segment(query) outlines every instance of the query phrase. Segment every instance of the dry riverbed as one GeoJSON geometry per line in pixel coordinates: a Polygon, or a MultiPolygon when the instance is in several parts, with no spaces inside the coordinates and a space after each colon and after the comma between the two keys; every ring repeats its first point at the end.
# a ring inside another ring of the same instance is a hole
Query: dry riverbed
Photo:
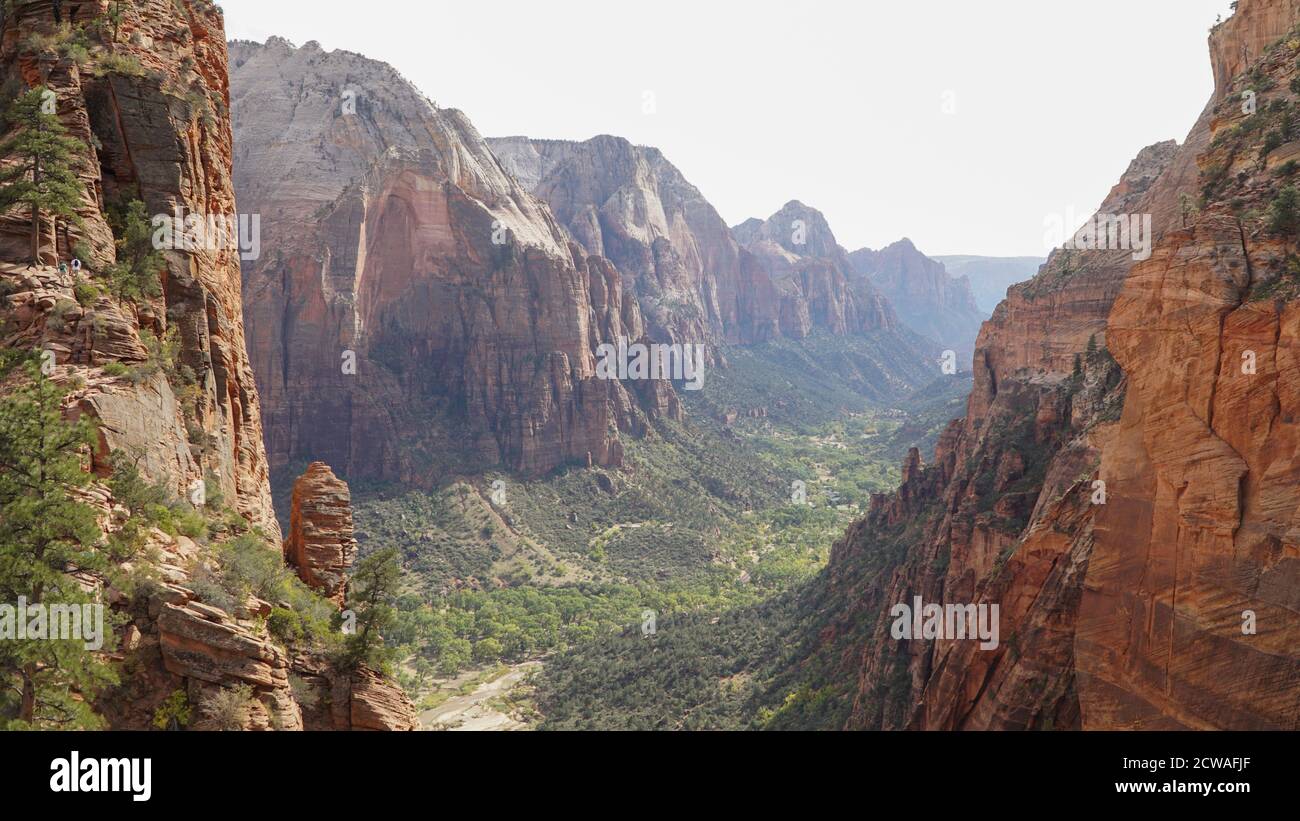
{"type": "Polygon", "coordinates": [[[485,671],[481,670],[465,672],[453,679],[439,683],[421,702],[435,704],[419,711],[420,727],[425,730],[485,731],[509,731],[530,729],[523,712],[512,700],[519,698],[529,676],[542,668],[541,662],[531,661],[485,671]]]}

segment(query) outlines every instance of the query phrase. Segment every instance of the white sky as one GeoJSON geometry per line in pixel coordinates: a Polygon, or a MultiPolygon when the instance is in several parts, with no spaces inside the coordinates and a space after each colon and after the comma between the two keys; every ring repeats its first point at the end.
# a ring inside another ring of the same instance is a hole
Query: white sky
{"type": "Polygon", "coordinates": [[[1227,0],[736,0],[455,0],[221,0],[229,37],[259,40],[276,33],[299,45],[312,40],[390,63],[441,106],[462,109],[484,135],[579,139],[606,132],[659,148],[731,223],[769,215],[796,198],[824,212],[842,245],[878,247],[907,235],[928,254],[1044,255],[1044,221],[1050,214],[1090,215],[1141,146],[1165,139],[1183,140],[1213,90],[1205,38],[1217,15],[1229,15],[1227,0]],[[643,112],[646,91],[654,93],[655,113],[643,112]],[[945,98],[955,103],[955,114],[943,113],[945,98]]]}

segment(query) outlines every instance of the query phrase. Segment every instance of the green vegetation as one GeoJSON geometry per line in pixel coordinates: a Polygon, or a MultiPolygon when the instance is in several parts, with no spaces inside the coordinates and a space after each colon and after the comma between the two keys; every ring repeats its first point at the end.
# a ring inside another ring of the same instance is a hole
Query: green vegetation
{"type": "Polygon", "coordinates": [[[152,721],[153,726],[161,730],[168,730],[175,731],[185,728],[190,723],[192,712],[186,692],[179,689],[173,692],[155,711],[152,721]]]}
{"type": "Polygon", "coordinates": [[[13,132],[0,143],[0,160],[11,162],[0,173],[0,212],[6,212],[18,206],[26,207],[31,213],[31,261],[40,263],[40,244],[46,216],[53,220],[53,235],[57,237],[59,218],[74,222],[77,218],[76,209],[80,205],[83,187],[70,165],[80,149],[79,143],[70,137],[53,109],[53,92],[41,85],[14,99],[4,114],[4,127],[13,132]]]}
{"type": "Polygon", "coordinates": [[[1250,295],[1250,301],[1275,300],[1290,300],[1300,296],[1300,257],[1290,253],[1283,262],[1279,270],[1272,272],[1272,276],[1260,280],[1254,283],[1250,295]]]}
{"type": "MultiPolygon", "coordinates": [[[[905,660],[881,655],[876,664],[884,673],[867,692],[859,692],[863,648],[871,648],[888,585],[880,581],[907,562],[929,561],[940,572],[950,557],[916,555],[915,546],[927,543],[948,513],[941,498],[929,501],[904,522],[852,528],[838,543],[835,575],[791,576],[777,586],[785,590],[738,606],[676,611],[660,617],[656,633],[648,637],[633,627],[601,635],[548,658],[535,686],[541,729],[823,729],[843,727],[852,713],[869,726],[899,726],[912,702],[911,679],[905,660]]],[[[1022,532],[1044,479],[1051,446],[1039,444],[1031,393],[1022,402],[1010,397],[1005,415],[992,419],[975,452],[968,454],[979,501],[953,513],[964,520],[977,518],[1014,536],[1022,532]],[[1018,453],[1021,465],[1002,474],[998,469],[1004,454],[1018,453]],[[993,510],[993,498],[1013,500],[1005,513],[993,510]]],[[[1032,390],[1060,391],[1062,406],[1080,391],[1109,391],[1120,374],[1107,352],[1094,340],[1080,360],[1080,377],[1032,390]]]]}
{"type": "MultiPolygon", "coordinates": [[[[82,451],[94,441],[88,421],[67,422],[60,412],[64,390],[44,377],[35,362],[27,362],[21,383],[9,386],[0,401],[0,601],[14,603],[23,600],[29,605],[84,605],[94,601],[66,571],[69,566],[88,572],[109,572],[109,554],[100,546],[96,512],[75,493],[89,484],[91,476],[82,469],[82,451]]],[[[0,718],[9,728],[94,728],[101,722],[89,709],[87,696],[116,681],[111,665],[87,648],[81,637],[65,640],[15,639],[0,641],[0,718]]],[[[104,624],[105,646],[111,648],[111,625],[104,624]]]]}
{"type": "Polygon", "coordinates": [[[241,731],[247,720],[253,699],[252,687],[246,683],[231,687],[221,687],[215,689],[200,702],[199,710],[204,720],[204,729],[220,731],[241,731]]]}
{"type": "MultiPolygon", "coordinates": [[[[352,482],[357,535],[363,556],[396,547],[406,572],[391,626],[380,632],[400,660],[399,677],[420,701],[432,682],[472,669],[524,662],[631,636],[640,640],[644,612],[652,611],[659,623],[714,619],[759,606],[814,577],[826,563],[830,548],[870,500],[868,495],[896,487],[900,463],[910,446],[929,451],[948,420],[960,415],[970,377],[939,378],[922,362],[916,369],[917,391],[872,381],[893,363],[869,341],[819,338],[726,351],[730,367],[711,371],[703,392],[683,392],[688,422],[659,421],[642,437],[624,437],[625,466],[617,470],[567,467],[530,481],[490,474],[477,481],[453,479],[430,491],[352,482]],[[893,410],[863,392],[889,398],[915,411],[893,410]],[[805,504],[795,498],[795,481],[804,482],[805,504]]],[[[277,508],[287,510],[289,479],[302,471],[296,466],[277,478],[277,508]]],[[[273,617],[272,631],[293,631],[287,619],[273,617]]]]}
{"type": "Polygon", "coordinates": [[[119,300],[135,303],[161,296],[160,276],[165,267],[165,261],[161,253],[154,248],[152,240],[152,226],[144,203],[136,198],[122,203],[111,204],[107,210],[108,222],[115,238],[117,261],[104,271],[108,289],[119,300]]]}
{"type": "Polygon", "coordinates": [[[361,559],[354,569],[349,586],[348,605],[357,622],[351,626],[340,657],[346,669],[353,669],[362,665],[381,671],[391,671],[394,653],[384,637],[396,623],[395,596],[400,582],[401,570],[397,551],[393,548],[386,548],[361,559]]]}
{"type": "Polygon", "coordinates": [[[1287,185],[1280,190],[1269,206],[1267,217],[1267,228],[1273,233],[1293,238],[1300,232],[1300,193],[1294,185],[1287,185]]]}

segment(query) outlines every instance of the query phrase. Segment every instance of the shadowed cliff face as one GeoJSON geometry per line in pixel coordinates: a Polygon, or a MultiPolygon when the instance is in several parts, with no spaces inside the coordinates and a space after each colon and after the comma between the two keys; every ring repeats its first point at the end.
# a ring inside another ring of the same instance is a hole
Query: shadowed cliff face
{"type": "Polygon", "coordinates": [[[581,143],[510,137],[487,141],[505,169],[548,205],[564,228],[589,253],[606,257],[624,273],[626,290],[636,295],[654,338],[661,340],[693,343],[711,339],[743,341],[737,328],[740,256],[723,220],[692,185],[655,149],[634,146],[622,138],[603,136],[581,143]]]}
{"type": "MultiPolygon", "coordinates": [[[[446,469],[500,464],[534,474],[570,461],[620,464],[619,429],[633,426],[631,402],[618,383],[595,379],[594,349],[605,338],[643,336],[641,316],[605,263],[572,247],[546,208],[504,172],[464,115],[436,108],[389,67],[345,52],[324,53],[313,43],[297,49],[274,37],[265,45],[232,43],[232,107],[239,153],[236,183],[242,210],[262,214],[265,256],[245,266],[245,310],[251,331],[250,352],[263,389],[268,449],[276,467],[303,458],[321,459],[351,475],[424,484],[446,469]]],[[[662,383],[647,388],[654,411],[669,408],[671,388],[662,383]]]]}
{"type": "Polygon", "coordinates": [[[801,338],[818,328],[842,335],[877,332],[898,333],[903,330],[892,307],[866,277],[857,275],[846,252],[837,242],[822,212],[793,200],[766,220],[751,219],[733,228],[733,234],[745,250],[744,269],[749,272],[751,316],[755,332],[764,338],[782,336],[801,338]]]}
{"type": "Polygon", "coordinates": [[[1295,227],[1271,228],[1269,215],[1300,146],[1287,136],[1265,151],[1266,134],[1295,111],[1289,91],[1300,46],[1296,8],[1282,0],[1242,1],[1237,14],[1211,35],[1219,89],[1181,148],[1165,142],[1142,151],[1099,212],[1152,214],[1155,240],[1150,258],[1136,261],[1128,251],[1056,251],[1034,280],[1013,288],[980,333],[967,418],[952,423],[929,467],[912,458],[898,492],[875,499],[870,515],[837,544],[823,583],[832,603],[819,642],[840,676],[854,680],[843,715],[848,727],[947,729],[1082,728],[1296,728],[1300,625],[1296,619],[1297,527],[1294,339],[1298,290],[1290,278],[1296,247],[1295,227]],[[1000,605],[1001,646],[993,651],[962,640],[898,641],[890,636],[890,607],[919,594],[926,602],[1000,605]],[[1239,92],[1258,88],[1260,119],[1246,125],[1239,92]],[[1257,620],[1257,632],[1242,631],[1248,609],[1257,620]]]}

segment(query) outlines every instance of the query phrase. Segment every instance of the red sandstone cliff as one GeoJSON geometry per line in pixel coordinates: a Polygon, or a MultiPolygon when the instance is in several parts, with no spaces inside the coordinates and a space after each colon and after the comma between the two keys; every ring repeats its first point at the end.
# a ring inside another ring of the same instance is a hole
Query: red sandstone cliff
{"type": "Polygon", "coordinates": [[[356,557],[357,547],[353,529],[350,491],[347,484],[338,479],[326,463],[314,462],[293,486],[290,531],[284,542],[285,561],[295,569],[303,582],[341,606],[345,598],[347,575],[356,557]]]}
{"type": "Polygon", "coordinates": [[[1246,2],[1210,36],[1217,86],[1210,117],[1211,145],[1197,160],[1202,173],[1202,210],[1165,238],[1151,259],[1134,266],[1110,313],[1107,334],[1129,384],[1122,418],[1102,453],[1100,477],[1108,483],[1109,499],[1095,514],[1095,542],[1077,625],[1076,648],[1080,707],[1086,727],[1288,729],[1300,728],[1300,622],[1296,581],[1300,568],[1300,464],[1298,460],[1300,389],[1296,365],[1300,302],[1295,280],[1298,223],[1286,218],[1282,190],[1295,184],[1300,141],[1290,125],[1298,105],[1294,91],[1300,47],[1300,4],[1278,0],[1246,2]],[[1256,92],[1256,114],[1242,109],[1246,91],[1256,92]]]}
{"type": "MultiPolygon", "coordinates": [[[[95,269],[114,259],[112,236],[105,217],[106,204],[127,192],[143,200],[149,214],[172,214],[177,207],[198,214],[236,215],[230,176],[231,132],[224,113],[227,103],[226,49],[219,10],[204,2],[174,4],[166,0],[143,0],[128,7],[111,53],[140,67],[127,73],[80,64],[51,50],[31,50],[27,39],[34,32],[55,29],[50,2],[28,2],[9,12],[0,53],[7,74],[29,86],[44,84],[56,93],[59,117],[86,146],[77,169],[87,191],[76,224],[57,243],[45,237],[47,259],[69,260],[71,247],[82,241],[91,248],[95,269]]],[[[170,328],[179,333],[182,363],[192,369],[201,392],[191,420],[182,419],[171,386],[156,383],[130,388],[121,384],[90,389],[79,397],[81,408],[99,417],[105,446],[141,454],[159,479],[168,478],[178,493],[210,472],[218,476],[222,490],[252,522],[270,533],[279,533],[271,504],[257,390],[245,351],[237,248],[167,252],[163,296],[133,316],[109,320],[115,331],[94,330],[88,321],[75,329],[87,339],[68,361],[79,368],[99,366],[109,359],[142,359],[142,349],[127,350],[138,327],[163,335],[170,328]],[[186,438],[210,442],[201,449],[191,446],[186,438]],[[186,424],[197,429],[187,437],[186,424]],[[117,340],[106,346],[103,336],[117,340]]],[[[0,259],[23,259],[26,253],[26,218],[16,212],[0,220],[0,259]]],[[[103,12],[108,3],[65,4],[64,19],[73,25],[87,25],[103,12]]]]}
{"type": "Polygon", "coordinates": [[[1104,213],[1152,213],[1156,239],[1150,259],[1136,262],[1127,251],[1057,251],[1034,280],[1013,288],[979,335],[968,415],[949,426],[929,467],[913,455],[898,493],[874,499],[871,513],[836,546],[824,583],[833,602],[820,640],[850,686],[846,726],[933,729],[1104,728],[1290,728],[1300,722],[1294,695],[1300,682],[1294,577],[1297,569],[1295,387],[1292,346],[1298,290],[1292,278],[1298,219],[1279,226],[1274,203],[1295,170],[1285,163],[1300,153],[1289,126],[1300,41],[1296,6],[1283,0],[1243,0],[1236,15],[1211,34],[1217,93],[1181,148],[1164,143],[1144,150],[1102,207],[1104,213]],[[889,634],[888,608],[917,594],[930,602],[999,604],[1002,645],[986,652],[970,641],[895,641],[889,634]],[[1248,87],[1257,92],[1260,115],[1248,121],[1240,96],[1248,87]],[[1242,630],[1246,610],[1257,618],[1257,633],[1242,630]]]}
{"type": "MultiPolygon", "coordinates": [[[[0,58],[10,88],[46,86],[55,92],[57,116],[82,145],[75,167],[84,189],[79,221],[42,242],[41,265],[28,266],[25,218],[11,213],[0,220],[0,347],[54,353],[52,380],[66,390],[65,415],[92,417],[99,439],[86,467],[106,479],[112,453],[122,454],[178,510],[202,519],[205,536],[197,540],[148,527],[143,544],[108,575],[79,574],[121,621],[113,657],[121,683],[101,693],[93,707],[113,729],[146,729],[153,725],[159,707],[177,694],[192,707],[192,726],[204,726],[199,707],[213,696],[249,693],[237,717],[242,729],[365,728],[412,729],[413,712],[393,683],[365,670],[345,675],[311,648],[290,649],[267,632],[266,619],[279,604],[249,596],[227,602],[209,581],[221,561],[219,543],[240,535],[278,557],[279,530],[271,505],[258,399],[245,348],[237,245],[165,251],[159,298],[118,299],[104,289],[106,269],[118,256],[105,212],[123,199],[140,198],[148,214],[172,215],[177,208],[203,215],[234,216],[226,47],[220,10],[205,0],[138,0],[128,6],[117,30],[104,18],[107,2],[62,3],[60,29],[54,4],[38,0],[5,10],[0,58]],[[335,694],[319,700],[338,714],[326,721],[313,715],[292,682],[295,674],[335,694]],[[87,257],[83,270],[61,270],[50,263],[69,259],[74,247],[87,257]],[[87,43],[85,56],[59,50],[72,37],[87,43]],[[149,343],[151,336],[175,340],[175,356],[149,343]],[[115,587],[119,575],[132,580],[129,591],[115,587]]],[[[131,514],[106,483],[96,482],[84,494],[106,536],[119,532],[131,514]]]]}

